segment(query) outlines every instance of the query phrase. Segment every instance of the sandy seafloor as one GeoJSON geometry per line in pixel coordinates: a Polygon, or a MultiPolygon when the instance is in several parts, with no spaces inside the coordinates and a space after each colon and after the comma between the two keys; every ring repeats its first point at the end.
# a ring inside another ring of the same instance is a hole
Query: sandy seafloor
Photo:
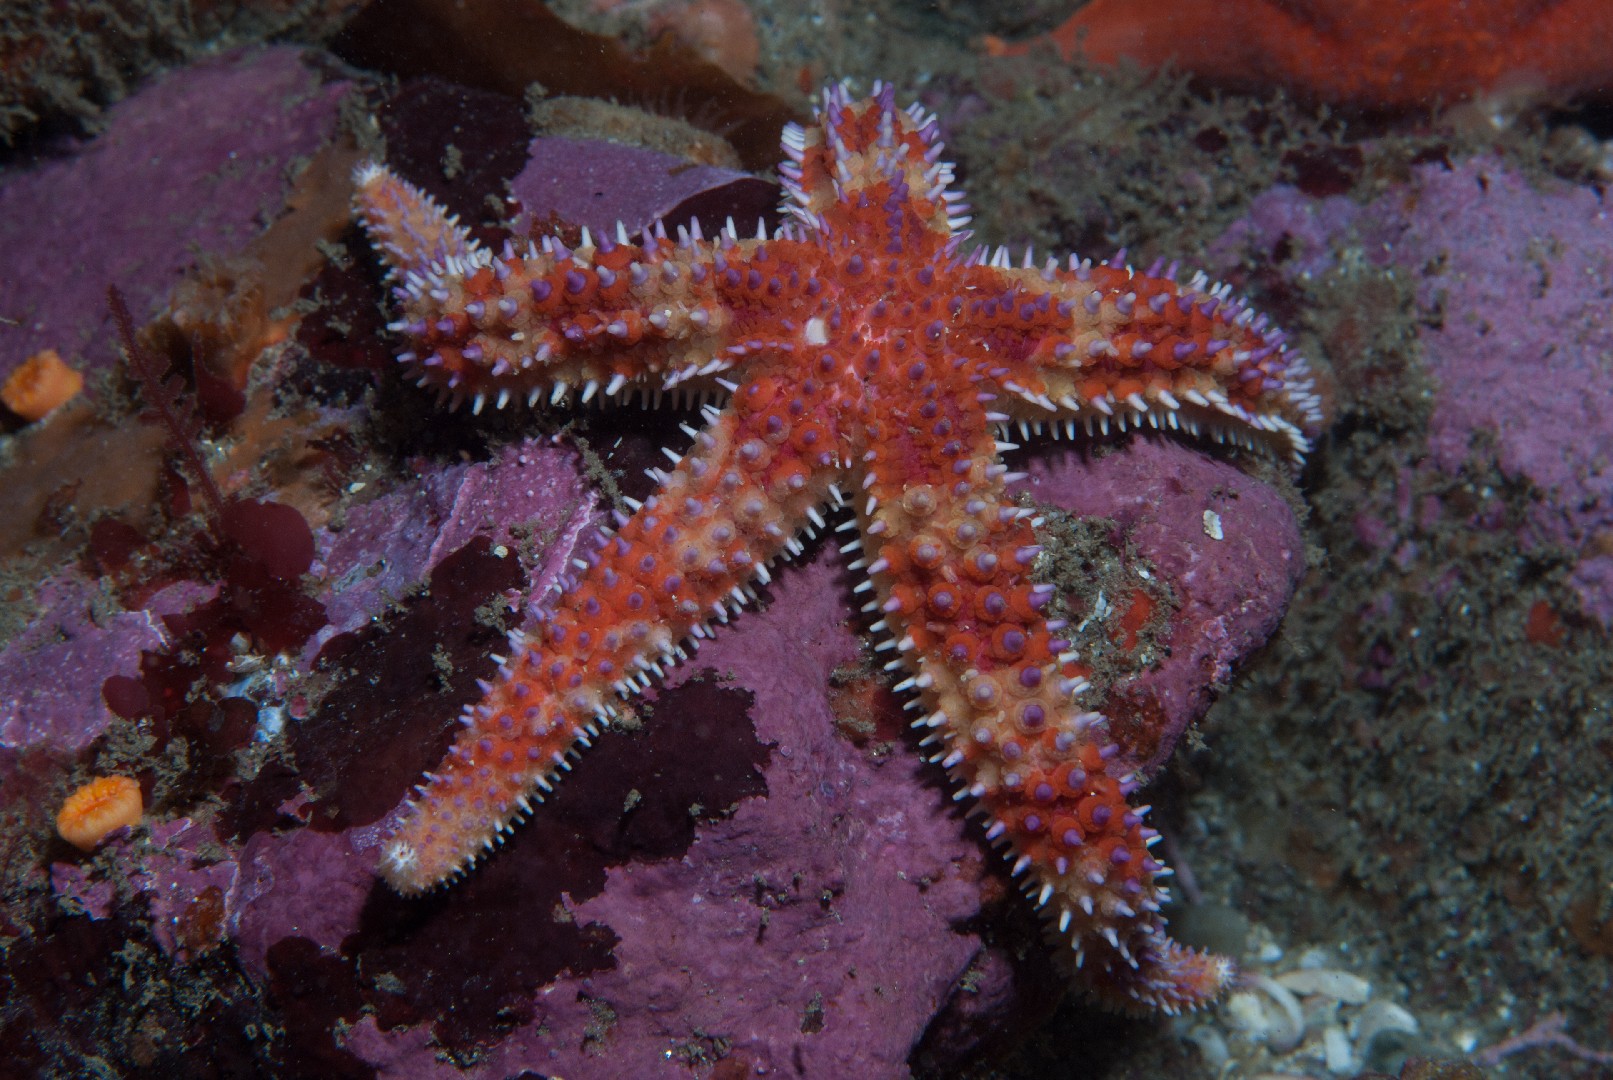
{"type": "MultiPolygon", "coordinates": [[[[1613,1047],[1613,784],[1609,628],[1613,621],[1613,418],[1613,225],[1603,216],[1609,117],[1594,107],[1464,108],[1408,117],[1356,116],[1271,93],[1226,93],[1176,77],[1084,71],[1047,54],[1014,61],[983,58],[976,39],[1055,25],[1062,4],[792,3],[750,0],[756,53],[751,83],[804,113],[807,89],[828,78],[887,79],[940,115],[982,239],[1040,251],[1175,258],[1229,281],[1282,323],[1318,369],[1331,417],[1294,488],[1309,568],[1274,639],[1249,659],[1154,784],[1170,861],[1184,869],[1179,934],[1237,957],[1247,982],[1216,1010],[1169,1020],[1102,1017],[1076,997],[1025,1004],[1035,1022],[978,1058],[911,1061],[921,1076],[1092,1078],[1318,1076],[1397,1071],[1408,1053],[1458,1060],[1561,1012],[1566,1033],[1586,1047],[1613,1047]],[[1327,1045],[1348,1064],[1328,1072],[1327,1045]]],[[[85,862],[48,833],[60,797],[93,770],[138,768],[150,736],[116,720],[94,743],[37,755],[9,728],[2,951],[13,995],[0,1014],[25,1075],[135,1076],[170,1051],[196,1075],[298,1074],[266,1048],[289,1030],[284,1003],[240,973],[228,933],[188,975],[170,965],[128,911],[88,932],[51,865],[85,862]],[[51,964],[100,970],[96,994],[120,1001],[95,1024],[38,1028],[19,1007],[51,964]],[[234,1067],[201,1067],[214,1026],[264,1032],[234,1067]],[[152,980],[209,982],[210,992],[180,1008],[152,980]],[[154,1031],[176,1009],[186,1025],[154,1031]]],[[[76,466],[115,477],[35,503],[38,432],[13,422],[0,437],[0,500],[36,515],[31,530],[7,526],[0,645],[15,644],[45,609],[36,583],[87,559],[89,523],[130,496],[116,478],[122,457],[76,466]]],[[[77,113],[143,84],[80,65],[79,97],[52,84],[0,163],[0,189],[58,154],[77,113]]],[[[172,24],[141,43],[140,66],[170,71],[265,31],[222,16],[218,39],[172,24]]],[[[1613,1069],[1548,1045],[1509,1056],[1481,1075],[1523,1077],[1613,1076],[1613,1069]]],[[[580,2],[559,7],[581,27],[634,39],[662,5],[646,0],[604,11],[580,2]]],[[[446,436],[426,450],[439,461],[475,461],[519,431],[501,420],[490,435],[446,436]]],[[[191,815],[251,753],[233,751],[199,782],[194,760],[159,768],[191,777],[191,815]]],[[[351,421],[354,441],[330,453],[378,457],[419,443],[351,421]]],[[[278,42],[322,46],[342,17],[284,17],[278,42]]],[[[108,374],[104,340],[97,418],[135,424],[127,392],[108,374]]],[[[673,82],[649,106],[722,129],[720,106],[690,107],[673,82]]],[[[323,400],[358,410],[403,400],[405,390],[363,391],[360,381],[323,400]]],[[[0,221],[12,242],[49,243],[37,222],[0,221]]],[[[725,1075],[719,1045],[687,1074],[725,1075]]],[[[303,394],[319,377],[281,357],[303,394]]],[[[269,490],[319,486],[279,474],[269,490]]],[[[143,304],[153,314],[166,302],[155,284],[143,304]]],[[[331,71],[360,83],[366,74],[331,61],[331,71]]],[[[169,544],[148,515],[138,527],[169,544]]],[[[339,123],[363,128],[354,105],[339,123]]]]}

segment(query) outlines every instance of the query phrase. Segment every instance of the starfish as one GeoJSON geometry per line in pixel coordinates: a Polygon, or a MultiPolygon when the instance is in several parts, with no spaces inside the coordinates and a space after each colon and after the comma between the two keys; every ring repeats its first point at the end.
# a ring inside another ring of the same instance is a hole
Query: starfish
{"type": "Polygon", "coordinates": [[[1143,5],[1130,0],[1093,0],[1043,38],[1012,44],[988,37],[986,50],[998,55],[1023,55],[1036,40],[1052,43],[1067,60],[1079,54],[1099,64],[1114,65],[1124,57],[1151,68],[1172,61],[1188,71],[1213,80],[1246,85],[1281,85],[1319,99],[1394,109],[1411,109],[1464,99],[1478,93],[1528,88],[1566,96],[1613,87],[1613,65],[1605,44],[1613,35],[1613,7],[1601,0],[1414,0],[1390,4],[1377,0],[1258,0],[1232,5],[1175,0],[1143,5]]]}
{"type": "Polygon", "coordinates": [[[1055,587],[1041,580],[1036,511],[1010,501],[1000,433],[1160,426],[1239,439],[1299,462],[1321,417],[1305,365],[1263,319],[1201,275],[1178,285],[1173,269],[1136,273],[1123,259],[1012,264],[1004,250],[966,249],[968,216],[932,117],[881,86],[858,101],[842,85],[825,90],[813,125],[783,131],[784,226],[743,239],[731,225],[709,242],[696,222],[669,235],[665,222],[565,245],[553,237],[497,253],[479,244],[426,195],[375,163],[357,171],[357,213],[390,269],[408,371],[453,404],[530,403],[692,395],[704,422],[649,496],[600,532],[557,598],[536,600],[445,758],[397,813],[380,872],[401,893],[421,893],[455,877],[501,838],[635,695],[755,595],[774,564],[841,511],[872,622],[936,762],[989,819],[989,830],[1099,996],[1120,1009],[1178,1011],[1211,1001],[1232,975],[1228,961],[1179,946],[1164,932],[1165,868],[1148,850],[1158,837],[1131,799],[1140,782],[1102,714],[1079,701],[1090,689],[1058,621],[1043,616],[1055,587]]]}

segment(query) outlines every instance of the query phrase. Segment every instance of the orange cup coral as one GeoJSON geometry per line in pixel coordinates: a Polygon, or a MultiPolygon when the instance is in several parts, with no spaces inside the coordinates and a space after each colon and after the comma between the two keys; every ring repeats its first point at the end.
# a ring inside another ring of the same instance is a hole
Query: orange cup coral
{"type": "Polygon", "coordinates": [[[96,778],[75,790],[64,803],[57,817],[57,831],[63,838],[83,851],[93,850],[107,835],[118,828],[138,824],[143,815],[143,800],[138,782],[128,777],[113,776],[96,778]]]}
{"type": "Polygon", "coordinates": [[[0,388],[0,402],[18,416],[31,422],[39,420],[78,394],[83,388],[83,375],[66,364],[54,349],[46,349],[31,356],[8,377],[0,388]]]}

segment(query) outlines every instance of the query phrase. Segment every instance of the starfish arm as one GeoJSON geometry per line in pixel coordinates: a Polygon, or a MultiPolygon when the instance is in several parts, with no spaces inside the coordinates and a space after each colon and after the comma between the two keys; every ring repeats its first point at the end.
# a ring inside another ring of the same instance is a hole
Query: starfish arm
{"type": "Polygon", "coordinates": [[[466,260],[479,248],[466,229],[427,194],[398,177],[383,165],[367,160],[354,169],[353,180],[355,189],[354,210],[371,241],[383,253],[394,279],[412,270],[419,271],[454,260],[466,260]]]}
{"type": "Polygon", "coordinates": [[[963,272],[974,294],[965,317],[989,327],[995,351],[1005,362],[993,372],[995,385],[1004,393],[1000,416],[1039,431],[1044,422],[1073,435],[1077,423],[1091,433],[1145,426],[1165,427],[1261,445],[1301,462],[1322,423],[1322,412],[1306,360],[1287,349],[1286,336],[1223,286],[1197,273],[1185,286],[1176,283],[1174,269],[1156,265],[1143,274],[1124,264],[1123,254],[1104,264],[1073,259],[1063,268],[1051,259],[1042,269],[1008,268],[1004,252],[992,262],[963,272]]]}
{"type": "Polygon", "coordinates": [[[398,355],[419,385],[435,388],[455,405],[468,400],[478,413],[489,400],[502,407],[517,398],[561,404],[576,389],[582,401],[672,389],[711,389],[709,377],[728,369],[745,350],[733,344],[735,310],[725,293],[733,268],[751,258],[759,244],[725,233],[715,245],[703,241],[696,223],[670,240],[660,221],[634,241],[619,224],[615,236],[592,237],[586,230],[575,250],[548,236],[519,255],[509,243],[497,254],[480,246],[424,192],[371,163],[356,172],[356,212],[390,268],[400,315],[388,328],[407,337],[410,347],[398,355]]]}
{"type": "Polygon", "coordinates": [[[482,700],[465,708],[462,727],[447,755],[409,799],[383,852],[381,872],[400,893],[419,893],[453,877],[500,840],[513,822],[549,791],[575,755],[617,715],[617,704],[697,646],[711,620],[724,621],[753,595],[750,582],[769,579],[766,564],[783,553],[800,551],[795,533],[810,530],[820,504],[837,500],[829,471],[814,459],[799,426],[780,441],[769,422],[778,412],[765,406],[706,416],[711,421],[662,481],[660,491],[620,519],[616,532],[604,532],[556,601],[536,611],[527,632],[514,634],[495,681],[484,683],[482,700]]]}
{"type": "Polygon", "coordinates": [[[903,110],[895,105],[894,87],[876,81],[871,97],[855,101],[844,83],[827,88],[816,111],[817,122],[809,128],[789,124],[782,137],[786,159],[780,170],[785,189],[783,211],[797,218],[809,235],[815,233],[857,242],[887,254],[906,254],[916,261],[929,258],[935,249],[950,251],[969,235],[963,228],[970,220],[962,192],[953,188],[953,165],[943,159],[938,120],[917,104],[903,110]]]}
{"type": "Polygon", "coordinates": [[[1093,991],[1114,1008],[1192,1009],[1216,997],[1230,977],[1230,963],[1178,947],[1164,935],[1160,904],[1168,897],[1156,880],[1167,871],[1148,851],[1158,835],[1142,823],[1146,809],[1127,801],[1139,786],[1124,748],[1109,734],[1107,719],[1078,700],[1088,688],[1057,625],[1041,615],[1055,589],[1034,577],[1040,552],[1029,510],[1008,504],[985,413],[992,394],[974,392],[967,363],[923,360],[907,365],[885,393],[871,393],[865,457],[859,523],[882,629],[898,657],[887,666],[909,674],[897,689],[916,691],[927,746],[958,788],[958,798],[974,798],[988,819],[988,839],[1005,849],[1015,875],[1068,942],[1093,991]]]}

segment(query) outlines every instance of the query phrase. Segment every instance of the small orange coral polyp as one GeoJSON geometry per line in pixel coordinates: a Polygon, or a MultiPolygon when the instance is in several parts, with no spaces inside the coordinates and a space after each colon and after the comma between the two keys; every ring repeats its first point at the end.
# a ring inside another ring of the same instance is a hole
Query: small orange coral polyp
{"type": "Polygon", "coordinates": [[[83,388],[83,376],[64,362],[54,349],[46,349],[31,356],[8,377],[0,388],[0,402],[18,416],[31,422],[39,420],[78,394],[83,388]]]}
{"type": "Polygon", "coordinates": [[[67,799],[57,817],[57,831],[63,838],[83,851],[93,850],[105,837],[118,828],[138,824],[143,814],[143,800],[138,782],[130,778],[114,776],[96,778],[75,790],[67,799]]]}

